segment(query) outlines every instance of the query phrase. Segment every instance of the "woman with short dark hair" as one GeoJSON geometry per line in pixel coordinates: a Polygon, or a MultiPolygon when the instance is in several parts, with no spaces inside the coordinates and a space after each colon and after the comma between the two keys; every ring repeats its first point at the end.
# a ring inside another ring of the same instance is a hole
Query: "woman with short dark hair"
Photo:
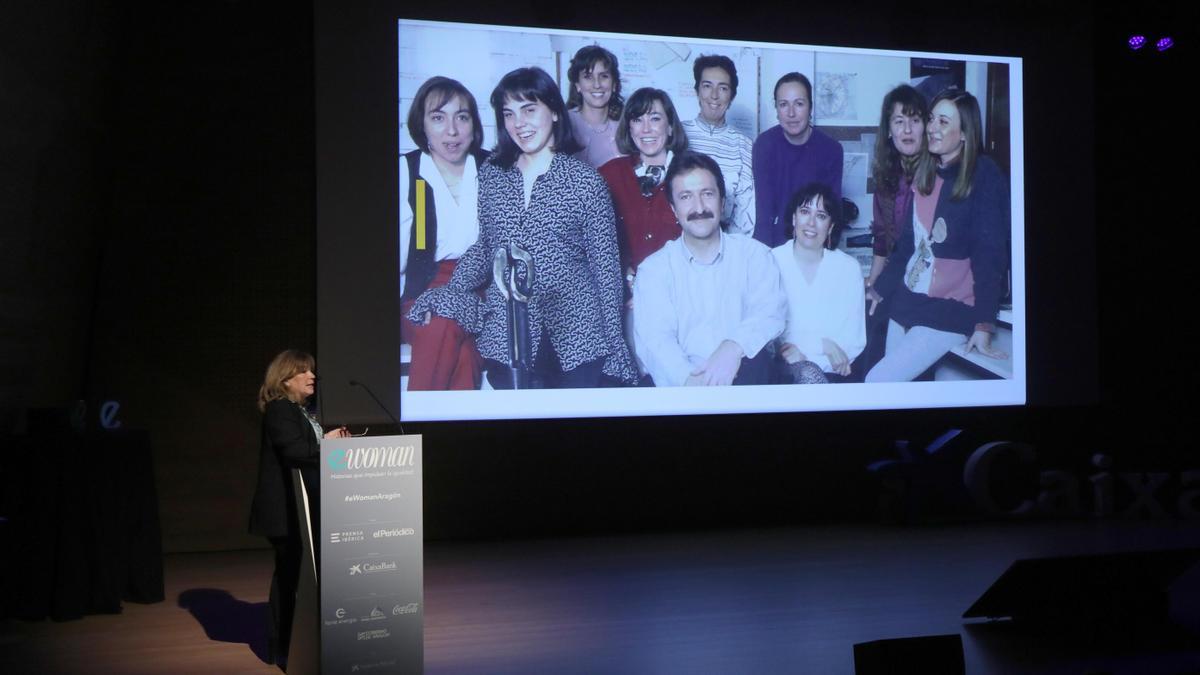
{"type": "Polygon", "coordinates": [[[863,350],[866,340],[862,270],[856,259],[835,248],[838,231],[842,224],[841,203],[829,186],[812,182],[798,190],[790,201],[792,239],[773,249],[788,302],[787,324],[780,340],[780,355],[789,366],[790,382],[809,383],[843,379],[850,376],[851,364],[863,350]]]}
{"type": "MultiPolygon", "coordinates": [[[[401,317],[426,289],[447,284],[460,257],[478,238],[477,178],[479,165],[488,156],[481,148],[483,137],[482,124],[474,96],[458,81],[439,76],[428,79],[418,90],[408,112],[407,127],[417,149],[403,155],[400,164],[400,263],[401,317]]],[[[479,388],[482,364],[473,339],[452,321],[439,317],[422,326],[402,318],[400,339],[412,347],[407,390],[467,390],[479,388]]]]}
{"type": "Polygon", "coordinates": [[[788,241],[788,231],[792,214],[787,212],[788,201],[798,188],[815,181],[829,186],[840,201],[844,151],[839,142],[814,127],[812,83],[802,73],[792,72],[784,75],[777,82],[773,91],[773,103],[779,123],[758,135],[753,145],[752,156],[756,211],[754,237],[772,248],[788,241]]]}

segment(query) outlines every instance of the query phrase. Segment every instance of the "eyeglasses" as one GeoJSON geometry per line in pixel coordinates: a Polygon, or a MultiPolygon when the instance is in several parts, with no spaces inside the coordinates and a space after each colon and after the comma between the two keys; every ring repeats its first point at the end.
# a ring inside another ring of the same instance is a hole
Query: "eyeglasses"
{"type": "Polygon", "coordinates": [[[364,427],[360,433],[350,433],[349,436],[354,437],[358,437],[365,436],[369,431],[369,427],[364,427]]]}

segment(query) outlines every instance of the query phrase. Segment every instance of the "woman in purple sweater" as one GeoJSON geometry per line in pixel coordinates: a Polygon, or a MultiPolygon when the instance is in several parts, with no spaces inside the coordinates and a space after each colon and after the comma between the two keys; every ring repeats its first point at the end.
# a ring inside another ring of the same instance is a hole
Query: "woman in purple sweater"
{"type": "Polygon", "coordinates": [[[837,142],[812,126],[812,87],[808,78],[796,71],[782,76],[775,85],[773,98],[779,124],[760,134],[753,144],[752,167],[755,186],[756,214],[754,238],[773,248],[789,240],[788,231],[792,220],[787,208],[791,196],[801,187],[814,182],[829,186],[840,201],[843,169],[843,147],[837,142]]]}

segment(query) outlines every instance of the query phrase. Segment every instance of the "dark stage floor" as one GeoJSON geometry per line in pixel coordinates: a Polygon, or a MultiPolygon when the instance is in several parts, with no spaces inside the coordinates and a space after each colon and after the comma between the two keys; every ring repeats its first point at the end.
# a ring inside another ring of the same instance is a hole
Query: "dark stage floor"
{"type": "MultiPolygon", "coordinates": [[[[1200,643],[1192,637],[1155,635],[1136,639],[1072,640],[1014,632],[999,624],[966,625],[960,615],[1014,560],[1021,558],[1200,546],[1200,522],[1083,522],[1066,523],[961,525],[916,528],[851,526],[457,544],[435,543],[426,545],[425,658],[427,673],[854,673],[853,644],[878,639],[952,633],[962,635],[968,673],[979,675],[1026,673],[1121,673],[1140,674],[1200,672],[1200,643]]],[[[123,614],[63,623],[6,622],[0,635],[0,673],[278,673],[260,660],[265,640],[261,627],[271,564],[269,551],[167,555],[167,603],[126,606],[123,614]]],[[[1194,569],[1176,586],[1200,588],[1200,569],[1194,569]]],[[[1190,622],[1200,596],[1189,594],[1181,611],[1190,622]]]]}

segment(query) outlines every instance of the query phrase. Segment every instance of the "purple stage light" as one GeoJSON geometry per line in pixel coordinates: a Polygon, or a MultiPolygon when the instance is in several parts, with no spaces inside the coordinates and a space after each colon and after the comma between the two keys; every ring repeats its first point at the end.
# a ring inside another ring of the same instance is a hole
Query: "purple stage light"
{"type": "Polygon", "coordinates": [[[1145,36],[1141,35],[1134,35],[1129,38],[1128,43],[1131,49],[1136,50],[1142,48],[1145,44],[1146,40],[1145,36]]]}
{"type": "Polygon", "coordinates": [[[1172,47],[1174,43],[1172,37],[1163,37],[1158,40],[1156,44],[1156,48],[1161,52],[1166,50],[1172,47]]]}

